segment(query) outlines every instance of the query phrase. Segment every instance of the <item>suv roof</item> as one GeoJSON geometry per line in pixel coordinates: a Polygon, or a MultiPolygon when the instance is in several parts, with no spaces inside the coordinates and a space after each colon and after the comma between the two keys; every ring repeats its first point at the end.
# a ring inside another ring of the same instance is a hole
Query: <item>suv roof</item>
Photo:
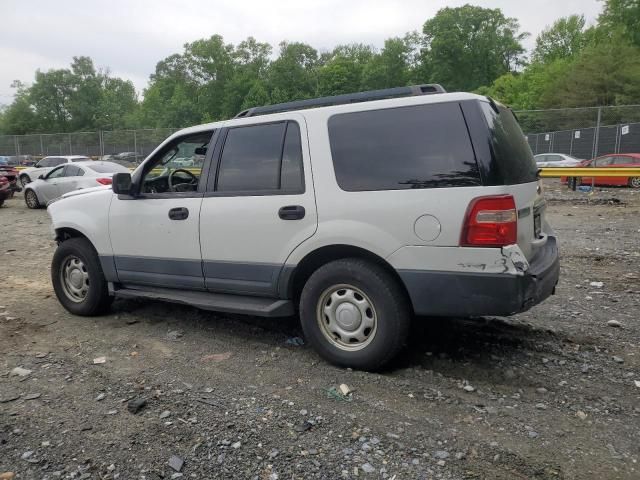
{"type": "MultiPolygon", "coordinates": [[[[378,99],[334,103],[307,107],[303,105],[296,108],[287,108],[281,111],[265,113],[259,113],[260,120],[264,121],[265,117],[280,119],[288,113],[297,112],[303,112],[307,115],[322,111],[328,111],[337,113],[388,108],[392,106],[406,106],[432,103],[455,102],[470,100],[477,100],[489,103],[489,99],[485,96],[466,92],[440,93],[429,92],[416,95],[405,95],[388,97],[382,97],[378,99]]],[[[173,133],[167,140],[184,135],[222,127],[231,122],[241,124],[252,119],[255,115],[244,115],[225,120],[196,125],[182,129],[173,133]]],[[[299,102],[289,102],[278,106],[287,106],[308,101],[304,100],[299,102]]],[[[334,97],[322,97],[318,99],[310,100],[326,100],[334,97]]],[[[422,86],[415,86],[406,88],[419,88],[422,86]]],[[[256,107],[262,109],[270,106],[256,107]]]]}

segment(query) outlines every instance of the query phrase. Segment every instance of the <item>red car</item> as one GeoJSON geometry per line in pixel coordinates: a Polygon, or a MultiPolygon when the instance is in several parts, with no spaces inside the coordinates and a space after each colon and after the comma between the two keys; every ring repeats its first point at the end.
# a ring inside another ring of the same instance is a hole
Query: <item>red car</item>
{"type": "MultiPolygon", "coordinates": [[[[613,167],[640,168],[640,153],[628,153],[624,154],[612,154],[601,156],[591,160],[585,160],[578,166],[583,168],[588,167],[604,168],[613,167]]],[[[635,188],[640,188],[640,176],[634,177],[607,177],[605,176],[591,177],[584,176],[579,178],[580,182],[579,185],[592,185],[592,183],[597,186],[629,186],[635,188]]],[[[561,177],[561,183],[567,184],[567,177],[561,177]]]]}
{"type": "Polygon", "coordinates": [[[4,202],[5,200],[13,196],[15,192],[21,191],[21,188],[17,184],[18,175],[18,171],[13,167],[4,165],[0,165],[0,207],[4,202]]]}

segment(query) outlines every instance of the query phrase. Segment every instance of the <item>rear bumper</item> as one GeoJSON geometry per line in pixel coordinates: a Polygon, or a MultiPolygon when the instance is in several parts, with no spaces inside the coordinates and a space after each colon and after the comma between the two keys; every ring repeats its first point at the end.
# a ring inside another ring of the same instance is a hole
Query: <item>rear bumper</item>
{"type": "Polygon", "coordinates": [[[553,294],[559,277],[559,263],[557,243],[555,237],[549,237],[545,245],[530,262],[530,267],[523,275],[456,272],[439,272],[415,270],[399,270],[398,272],[408,291],[416,314],[435,316],[476,316],[491,315],[506,316],[525,311],[553,294]]]}

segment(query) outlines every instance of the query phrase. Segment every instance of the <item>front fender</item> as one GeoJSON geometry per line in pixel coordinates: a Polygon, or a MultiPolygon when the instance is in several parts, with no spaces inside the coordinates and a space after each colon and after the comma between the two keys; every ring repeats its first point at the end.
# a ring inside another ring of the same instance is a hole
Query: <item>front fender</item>
{"type": "Polygon", "coordinates": [[[52,222],[52,228],[55,232],[65,228],[76,230],[89,239],[99,255],[113,255],[109,234],[109,208],[114,193],[110,190],[101,190],[84,195],[59,199],[49,205],[47,210],[52,222]]]}

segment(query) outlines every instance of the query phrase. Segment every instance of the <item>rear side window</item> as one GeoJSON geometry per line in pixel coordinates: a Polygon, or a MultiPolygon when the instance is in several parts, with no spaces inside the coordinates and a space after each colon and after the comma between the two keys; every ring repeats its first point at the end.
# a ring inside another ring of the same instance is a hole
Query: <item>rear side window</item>
{"type": "Polygon", "coordinates": [[[341,189],[348,191],[391,190],[481,185],[480,177],[471,143],[460,107],[455,103],[443,103],[333,115],[329,120],[328,126],[332,157],[337,181],[341,189]]]}
{"type": "Polygon", "coordinates": [[[108,163],[102,164],[98,163],[96,164],[85,165],[85,167],[98,173],[124,173],[129,172],[129,169],[121,165],[113,163],[108,163]]]}
{"type": "Polygon", "coordinates": [[[223,147],[218,176],[216,190],[222,192],[246,192],[298,193],[304,191],[302,176],[302,156],[300,130],[296,122],[283,122],[230,128],[223,147]]]}
{"type": "MultiPolygon", "coordinates": [[[[498,113],[488,102],[479,102],[488,125],[490,137],[489,142],[493,160],[491,168],[497,170],[491,174],[501,179],[502,183],[507,185],[533,182],[537,181],[537,167],[530,147],[513,113],[503,106],[497,105],[498,113]]],[[[554,161],[550,155],[547,161],[554,161]]]]}
{"type": "Polygon", "coordinates": [[[67,177],[81,176],[84,175],[84,171],[82,170],[77,166],[72,165],[68,165],[64,167],[64,176],[67,177]]]}
{"type": "Polygon", "coordinates": [[[68,163],[66,159],[62,158],[54,158],[56,159],[51,159],[49,167],[50,166],[57,166],[62,165],[66,163],[68,163]]]}

